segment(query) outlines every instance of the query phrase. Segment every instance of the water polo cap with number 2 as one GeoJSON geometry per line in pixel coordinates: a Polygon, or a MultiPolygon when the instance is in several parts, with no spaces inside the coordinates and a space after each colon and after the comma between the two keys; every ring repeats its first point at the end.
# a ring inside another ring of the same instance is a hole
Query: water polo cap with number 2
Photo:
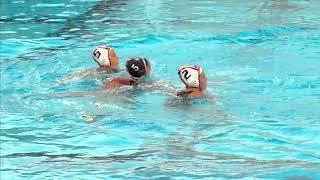
{"type": "Polygon", "coordinates": [[[188,65],[184,66],[180,66],[178,69],[178,74],[181,80],[186,86],[191,87],[199,88],[200,87],[200,83],[199,78],[200,80],[200,75],[202,72],[203,71],[202,68],[199,67],[194,65],[188,65]]]}

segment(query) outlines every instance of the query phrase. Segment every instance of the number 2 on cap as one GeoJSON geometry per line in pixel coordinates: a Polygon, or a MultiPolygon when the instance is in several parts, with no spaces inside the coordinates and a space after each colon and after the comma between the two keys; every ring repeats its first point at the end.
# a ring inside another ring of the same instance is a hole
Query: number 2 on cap
{"type": "Polygon", "coordinates": [[[192,76],[190,75],[188,75],[188,71],[186,69],[181,72],[182,73],[184,78],[187,80],[192,76]]]}

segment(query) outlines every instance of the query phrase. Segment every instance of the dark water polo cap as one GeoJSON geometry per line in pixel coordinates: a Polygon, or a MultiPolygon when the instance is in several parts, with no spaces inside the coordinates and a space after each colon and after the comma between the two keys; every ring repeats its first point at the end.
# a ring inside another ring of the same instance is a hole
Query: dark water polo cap
{"type": "Polygon", "coordinates": [[[146,75],[147,69],[148,64],[149,66],[149,62],[146,58],[142,58],[141,57],[137,58],[130,58],[126,63],[126,68],[128,72],[131,76],[135,78],[139,78],[145,75],[146,75]]]}

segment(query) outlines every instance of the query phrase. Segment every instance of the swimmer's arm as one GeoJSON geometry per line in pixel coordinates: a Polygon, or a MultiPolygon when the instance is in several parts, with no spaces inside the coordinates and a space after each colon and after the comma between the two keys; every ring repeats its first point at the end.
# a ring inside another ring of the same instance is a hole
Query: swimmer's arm
{"type": "Polygon", "coordinates": [[[57,80],[57,81],[60,85],[68,83],[70,81],[76,80],[87,76],[93,74],[97,73],[98,72],[96,68],[92,68],[82,71],[77,72],[72,74],[68,76],[57,80]]]}
{"type": "Polygon", "coordinates": [[[100,95],[107,92],[103,91],[92,91],[90,92],[79,92],[63,93],[52,94],[51,93],[50,98],[71,98],[80,97],[95,96],[100,95]]]}
{"type": "Polygon", "coordinates": [[[94,98],[94,100],[98,100],[95,102],[99,104],[109,103],[113,103],[129,109],[134,108],[131,106],[137,103],[137,102],[131,98],[130,98],[117,93],[119,92],[112,90],[98,90],[100,91],[80,92],[63,93],[49,94],[45,95],[41,95],[42,99],[50,99],[55,98],[53,99],[78,98],[86,98],[84,97],[94,98]]]}
{"type": "Polygon", "coordinates": [[[131,82],[132,80],[128,78],[114,78],[109,80],[104,84],[103,89],[114,89],[119,88],[123,86],[128,86],[132,84],[131,82]]]}

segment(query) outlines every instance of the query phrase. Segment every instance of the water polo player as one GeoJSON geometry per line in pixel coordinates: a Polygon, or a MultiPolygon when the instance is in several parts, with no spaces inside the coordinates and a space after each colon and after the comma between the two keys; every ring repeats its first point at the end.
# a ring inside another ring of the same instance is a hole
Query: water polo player
{"type": "Polygon", "coordinates": [[[150,75],[151,69],[151,65],[149,61],[145,58],[138,57],[140,58],[130,58],[126,63],[126,69],[129,75],[129,77],[123,78],[120,77],[111,79],[112,80],[107,81],[103,88],[108,89],[113,89],[118,88],[124,86],[131,86],[136,85],[140,82],[145,80],[144,79],[150,75]]]}
{"type": "Polygon", "coordinates": [[[92,68],[82,71],[75,73],[64,78],[58,80],[59,83],[63,84],[69,81],[73,80],[90,76],[90,77],[93,76],[92,79],[97,76],[101,76],[101,74],[107,74],[119,72],[118,63],[119,65],[119,59],[116,53],[112,47],[104,46],[99,46],[94,48],[94,49],[91,53],[91,55],[93,59],[98,65],[98,67],[92,68]]]}

